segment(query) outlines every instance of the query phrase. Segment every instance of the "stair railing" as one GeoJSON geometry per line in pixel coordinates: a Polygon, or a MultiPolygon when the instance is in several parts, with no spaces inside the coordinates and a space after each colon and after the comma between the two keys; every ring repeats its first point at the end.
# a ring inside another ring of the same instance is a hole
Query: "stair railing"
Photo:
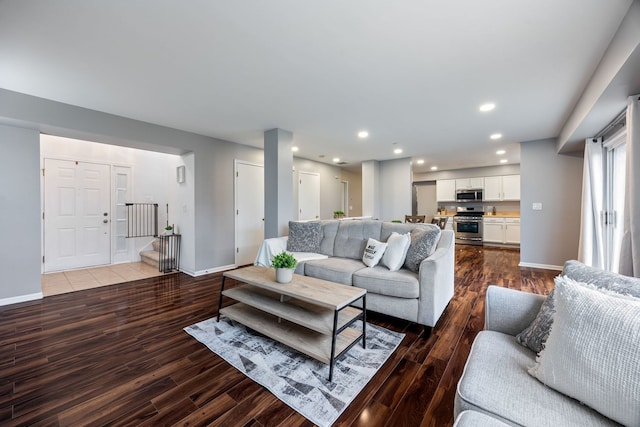
{"type": "Polygon", "coordinates": [[[142,237],[158,237],[158,203],[125,203],[127,215],[127,238],[142,237]]]}

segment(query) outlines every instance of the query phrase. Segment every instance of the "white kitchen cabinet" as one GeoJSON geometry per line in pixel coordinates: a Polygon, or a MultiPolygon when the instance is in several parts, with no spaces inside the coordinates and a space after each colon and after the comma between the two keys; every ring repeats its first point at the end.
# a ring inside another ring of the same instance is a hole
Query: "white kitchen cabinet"
{"type": "Polygon", "coordinates": [[[447,179],[445,180],[436,180],[436,189],[437,201],[451,202],[456,201],[456,179],[447,179]]]}
{"type": "Polygon", "coordinates": [[[521,196],[520,189],[520,175],[508,175],[502,177],[502,200],[520,200],[521,196]]]}
{"type": "Polygon", "coordinates": [[[482,189],[484,186],[484,177],[475,177],[473,178],[463,178],[455,180],[455,186],[456,190],[478,189],[482,189]]]}
{"type": "Polygon", "coordinates": [[[504,218],[484,218],[483,223],[483,241],[489,243],[504,243],[504,218]]]}
{"type": "Polygon", "coordinates": [[[504,242],[508,244],[520,244],[520,218],[505,218],[504,238],[504,242]]]}
{"type": "Polygon", "coordinates": [[[483,220],[483,242],[488,243],[513,244],[520,244],[520,218],[489,218],[485,217],[483,220]]]}
{"type": "Polygon", "coordinates": [[[520,175],[508,175],[502,176],[484,177],[484,191],[483,195],[484,201],[493,201],[520,200],[520,175]]]}

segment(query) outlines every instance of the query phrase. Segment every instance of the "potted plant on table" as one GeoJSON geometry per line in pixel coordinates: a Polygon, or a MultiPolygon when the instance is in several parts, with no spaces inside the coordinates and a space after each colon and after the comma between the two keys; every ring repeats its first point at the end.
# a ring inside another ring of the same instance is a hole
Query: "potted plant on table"
{"type": "Polygon", "coordinates": [[[340,210],[337,210],[333,212],[333,218],[336,219],[340,219],[344,218],[344,212],[340,210]]]}
{"type": "Polygon", "coordinates": [[[165,228],[165,235],[172,235],[173,233],[173,226],[171,225],[167,225],[165,228]]]}
{"type": "Polygon", "coordinates": [[[291,281],[293,276],[294,269],[296,269],[297,261],[292,254],[282,251],[282,252],[274,256],[272,262],[271,266],[276,269],[276,281],[279,283],[287,283],[291,281]]]}

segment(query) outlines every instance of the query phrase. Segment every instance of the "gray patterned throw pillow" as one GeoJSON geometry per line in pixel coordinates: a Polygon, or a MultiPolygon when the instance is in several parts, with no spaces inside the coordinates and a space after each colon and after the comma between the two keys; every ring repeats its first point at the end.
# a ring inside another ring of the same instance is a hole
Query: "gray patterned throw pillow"
{"type": "Polygon", "coordinates": [[[301,222],[289,221],[289,234],[287,242],[287,251],[292,252],[308,252],[319,253],[320,249],[321,236],[321,224],[319,221],[301,222]]]}
{"type": "Polygon", "coordinates": [[[440,228],[436,227],[430,227],[426,229],[422,228],[416,228],[411,231],[411,242],[406,255],[404,266],[410,270],[415,272],[419,272],[419,268],[422,261],[434,253],[441,234],[440,228]]]}
{"type": "MultiPolygon", "coordinates": [[[[565,263],[562,275],[570,278],[578,282],[588,283],[600,288],[610,290],[625,295],[636,297],[640,297],[640,279],[620,275],[588,266],[578,261],[570,260],[565,263]]],[[[532,323],[519,334],[516,337],[517,341],[522,345],[538,353],[542,350],[547,339],[553,322],[553,317],[555,313],[554,300],[554,293],[553,289],[542,305],[536,317],[532,323]]]]}

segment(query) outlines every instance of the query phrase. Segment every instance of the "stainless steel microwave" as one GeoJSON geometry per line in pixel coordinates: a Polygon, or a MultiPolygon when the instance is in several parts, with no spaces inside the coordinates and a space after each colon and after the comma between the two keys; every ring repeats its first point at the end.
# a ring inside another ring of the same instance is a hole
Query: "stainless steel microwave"
{"type": "Polygon", "coordinates": [[[481,202],[483,199],[483,189],[466,189],[464,190],[456,190],[456,202],[481,202]]]}

